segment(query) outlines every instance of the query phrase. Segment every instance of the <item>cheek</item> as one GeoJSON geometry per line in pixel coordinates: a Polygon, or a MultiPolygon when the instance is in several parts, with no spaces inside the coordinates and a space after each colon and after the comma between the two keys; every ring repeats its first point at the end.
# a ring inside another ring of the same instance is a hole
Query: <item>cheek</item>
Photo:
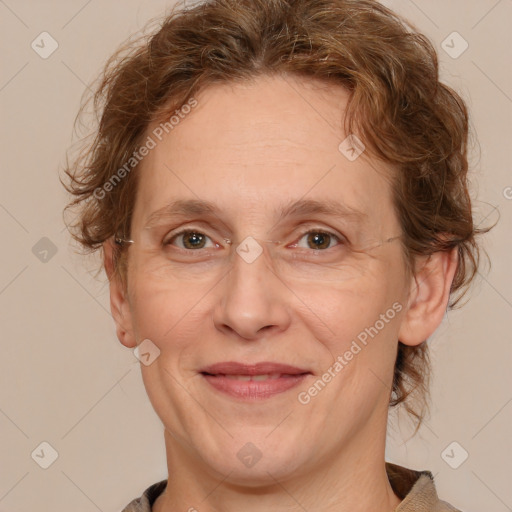
{"type": "Polygon", "coordinates": [[[326,323],[335,334],[344,332],[354,334],[353,329],[362,328],[374,323],[379,317],[381,313],[385,313],[391,307],[393,303],[401,298],[397,284],[391,281],[384,272],[369,272],[362,278],[346,283],[342,286],[309,287],[307,292],[302,292],[303,300],[319,318],[317,322],[324,318],[326,323]]]}
{"type": "Polygon", "coordinates": [[[175,332],[183,334],[183,329],[187,327],[201,308],[201,302],[205,300],[204,293],[205,283],[193,282],[187,282],[177,279],[160,279],[157,274],[147,272],[132,276],[132,281],[130,302],[134,328],[138,338],[150,338],[156,343],[174,337],[175,332]]]}
{"type": "MultiPolygon", "coordinates": [[[[291,324],[298,329],[307,329],[303,337],[315,339],[328,347],[331,354],[343,353],[352,340],[362,336],[378,322],[377,329],[387,336],[397,323],[387,316],[384,329],[379,329],[382,323],[379,319],[401,298],[399,291],[402,285],[396,263],[375,260],[360,278],[340,282],[290,281],[285,286],[276,280],[275,286],[283,286],[283,291],[274,295],[274,300],[283,301],[280,305],[290,309],[291,324]]],[[[170,272],[168,265],[143,266],[135,261],[130,270],[130,301],[134,327],[138,341],[147,338],[160,345],[173,340],[172,346],[185,345],[195,340],[208,330],[214,329],[211,319],[217,303],[215,299],[228,293],[221,275],[195,274],[188,273],[185,279],[182,273],[170,272]]]]}
{"type": "Polygon", "coordinates": [[[400,312],[404,309],[403,300],[399,292],[399,282],[388,279],[383,273],[369,274],[365,278],[344,289],[312,289],[304,301],[307,306],[302,309],[302,317],[308,329],[327,350],[329,359],[333,361],[341,355],[347,362],[347,376],[358,368],[366,367],[374,369],[377,374],[382,375],[387,372],[394,363],[399,326],[400,312]]]}

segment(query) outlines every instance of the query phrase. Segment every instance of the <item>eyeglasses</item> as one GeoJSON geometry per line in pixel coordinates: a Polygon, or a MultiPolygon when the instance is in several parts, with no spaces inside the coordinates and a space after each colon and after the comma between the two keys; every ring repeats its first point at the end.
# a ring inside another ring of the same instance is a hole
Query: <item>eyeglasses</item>
{"type": "MultiPolygon", "coordinates": [[[[323,229],[310,230],[300,236],[299,241],[307,238],[307,245],[306,249],[297,242],[293,243],[277,240],[264,240],[249,236],[239,242],[223,237],[224,244],[216,242],[210,247],[202,247],[202,241],[214,238],[201,231],[189,227],[177,233],[170,238],[159,243],[149,241],[143,238],[136,243],[146,255],[147,259],[158,260],[159,275],[164,275],[172,279],[184,279],[193,275],[206,278],[230,267],[239,258],[241,264],[254,265],[263,258],[268,267],[283,280],[291,282],[343,282],[360,277],[369,271],[373,261],[381,257],[379,249],[401,238],[402,234],[382,239],[370,238],[354,243],[323,229]],[[180,238],[193,248],[179,247],[170,243],[180,238]],[[331,247],[331,240],[336,240],[337,244],[331,247]],[[329,247],[324,249],[326,240],[329,247]]],[[[115,243],[120,246],[133,245],[136,241],[115,235],[115,243]]]]}

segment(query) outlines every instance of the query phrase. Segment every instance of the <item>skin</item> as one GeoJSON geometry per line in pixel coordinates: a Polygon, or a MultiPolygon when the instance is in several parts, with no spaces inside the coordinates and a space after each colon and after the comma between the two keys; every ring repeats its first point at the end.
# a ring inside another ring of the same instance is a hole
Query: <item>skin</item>
{"type": "Polygon", "coordinates": [[[246,236],[295,242],[304,223],[356,236],[343,222],[323,215],[277,222],[271,211],[290,199],[331,199],[366,212],[372,236],[383,238],[402,233],[393,206],[389,179],[394,169],[369,157],[368,151],[351,163],[337,148],[345,138],[341,122],[348,95],[343,89],[306,79],[262,76],[250,83],[211,86],[196,96],[199,105],[157,145],[142,162],[131,235],[135,243],[129,246],[127,289],[113,276],[111,240],[104,244],[105,266],[110,279],[111,306],[120,342],[131,348],[148,338],[161,350],[157,360],[140,368],[149,397],[164,426],[169,476],[168,487],[153,506],[157,512],[176,510],[225,511],[344,511],[395,510],[401,501],[392,490],[385,471],[385,446],[388,405],[398,340],[407,345],[419,345],[435,331],[444,316],[456,267],[456,251],[418,259],[414,277],[407,276],[399,242],[385,244],[350,267],[350,278],[332,281],[305,279],[282,280],[265,253],[250,265],[235,254],[230,266],[178,263],[159,245],[168,232],[186,225],[164,223],[151,230],[143,228],[149,215],[174,199],[205,199],[219,205],[221,221],[200,230],[229,252],[224,236],[241,242],[246,236]],[[198,372],[205,365],[231,360],[248,362],[279,361],[312,371],[300,387],[258,402],[242,402],[215,392],[198,372]],[[373,324],[397,301],[403,308],[306,406],[298,402],[297,393],[310,387],[348,348],[359,333],[373,324]],[[245,467],[236,455],[248,441],[257,447],[262,457],[253,467],[245,467]]]}

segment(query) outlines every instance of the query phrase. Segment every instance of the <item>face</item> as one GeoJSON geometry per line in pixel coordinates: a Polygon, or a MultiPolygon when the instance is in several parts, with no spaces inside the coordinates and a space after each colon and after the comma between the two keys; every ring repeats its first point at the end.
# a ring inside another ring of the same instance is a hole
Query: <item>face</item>
{"type": "Polygon", "coordinates": [[[283,477],[320,466],[342,454],[384,449],[386,417],[398,337],[410,287],[399,242],[377,243],[402,233],[392,203],[390,180],[393,170],[363,154],[352,161],[338,148],[347,135],[340,129],[348,95],[343,89],[290,77],[260,77],[252,83],[211,86],[195,97],[199,104],[164,137],[142,162],[131,235],[133,242],[128,248],[128,285],[123,317],[126,346],[148,339],[159,349],[159,355],[149,366],[140,366],[150,400],[176,445],[194,463],[243,483],[283,477]],[[171,202],[189,200],[212,203],[215,212],[164,213],[171,202]],[[308,200],[352,211],[348,216],[303,209],[281,213],[294,202],[308,200]],[[259,367],[254,372],[280,375],[273,380],[243,380],[223,373],[248,374],[247,366],[262,362],[278,363],[294,368],[259,367]],[[205,373],[205,368],[223,362],[237,362],[243,366],[214,368],[205,373]],[[371,251],[348,250],[371,246],[371,251]]]}

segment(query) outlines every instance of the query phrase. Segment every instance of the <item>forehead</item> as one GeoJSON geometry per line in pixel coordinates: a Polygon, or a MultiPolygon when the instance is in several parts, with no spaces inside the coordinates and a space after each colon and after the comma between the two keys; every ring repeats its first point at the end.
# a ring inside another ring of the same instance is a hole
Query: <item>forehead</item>
{"type": "Polygon", "coordinates": [[[195,97],[197,105],[158,140],[154,135],[157,123],[148,127],[147,134],[155,139],[156,145],[143,160],[137,171],[141,173],[133,222],[144,222],[158,210],[177,200],[202,200],[218,205],[228,214],[242,221],[246,215],[253,219],[267,215],[273,218],[288,205],[300,200],[324,201],[331,206],[339,204],[341,208],[360,211],[369,219],[380,224],[394,224],[389,177],[392,170],[372,160],[364,153],[352,162],[339,149],[340,143],[347,137],[342,128],[348,94],[344,89],[319,82],[288,77],[261,77],[247,84],[218,84],[205,89],[195,97]]]}

